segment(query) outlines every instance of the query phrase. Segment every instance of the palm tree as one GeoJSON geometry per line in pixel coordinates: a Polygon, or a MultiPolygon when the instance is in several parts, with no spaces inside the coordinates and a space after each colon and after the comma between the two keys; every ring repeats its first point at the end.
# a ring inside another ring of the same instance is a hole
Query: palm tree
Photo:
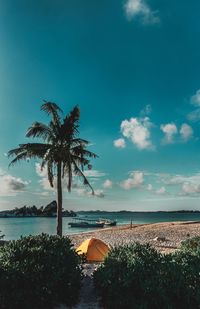
{"type": "Polygon", "coordinates": [[[88,180],[84,174],[84,167],[91,169],[90,159],[98,156],[94,153],[87,150],[86,147],[89,143],[87,140],[79,138],[79,125],[80,111],[78,106],[75,106],[70,113],[63,118],[63,113],[56,103],[46,102],[41,106],[41,110],[47,113],[47,115],[51,116],[51,120],[48,125],[46,125],[40,122],[34,122],[25,135],[28,137],[35,138],[41,138],[44,143],[34,143],[20,144],[18,148],[13,149],[8,152],[8,156],[15,158],[9,163],[12,165],[22,160],[37,159],[41,159],[41,170],[45,167],[47,168],[48,179],[51,187],[54,187],[54,178],[56,175],[57,197],[57,235],[62,236],[62,180],[65,176],[67,179],[67,188],[68,192],[71,192],[73,176],[79,177],[83,180],[83,184],[89,186],[93,195],[94,191],[88,180]]]}

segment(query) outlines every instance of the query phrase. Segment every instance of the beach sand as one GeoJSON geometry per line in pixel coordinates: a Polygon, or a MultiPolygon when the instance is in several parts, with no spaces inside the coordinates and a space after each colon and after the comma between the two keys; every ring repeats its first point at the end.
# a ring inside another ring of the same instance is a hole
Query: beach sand
{"type": "Polygon", "coordinates": [[[115,227],[96,230],[91,232],[69,235],[70,238],[75,247],[79,245],[83,241],[88,238],[93,237],[100,239],[111,246],[115,246],[121,244],[126,244],[132,242],[137,241],[141,243],[149,243],[160,251],[164,253],[171,252],[179,248],[182,241],[191,237],[200,236],[200,222],[188,221],[184,222],[168,222],[149,224],[132,225],[132,229],[129,225],[123,225],[115,227]]]}

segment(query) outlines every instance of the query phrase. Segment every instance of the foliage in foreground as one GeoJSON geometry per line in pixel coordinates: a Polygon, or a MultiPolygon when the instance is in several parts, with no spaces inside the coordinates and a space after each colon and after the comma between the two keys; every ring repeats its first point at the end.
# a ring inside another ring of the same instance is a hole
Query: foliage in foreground
{"type": "Polygon", "coordinates": [[[197,237],[190,238],[182,242],[181,246],[181,250],[185,252],[190,252],[191,254],[200,255],[200,236],[195,236],[197,237]]]}
{"type": "Polygon", "coordinates": [[[24,237],[19,240],[10,242],[6,245],[0,248],[0,300],[1,308],[51,308],[55,305],[60,304],[72,305],[77,302],[81,285],[81,270],[79,266],[79,258],[73,249],[70,240],[67,238],[42,234],[43,235],[24,237]]]}
{"type": "Polygon", "coordinates": [[[118,247],[113,249],[105,260],[104,264],[94,273],[94,281],[105,307],[109,309],[114,309],[118,308],[122,309],[143,308],[200,308],[200,256],[181,251],[173,254],[163,255],[148,245],[142,245],[138,243],[132,244],[118,247]]]}

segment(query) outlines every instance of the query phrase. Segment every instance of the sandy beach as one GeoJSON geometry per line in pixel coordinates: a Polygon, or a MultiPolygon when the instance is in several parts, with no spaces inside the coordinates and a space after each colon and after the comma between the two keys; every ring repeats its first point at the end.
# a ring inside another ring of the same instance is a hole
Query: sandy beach
{"type": "Polygon", "coordinates": [[[115,246],[121,244],[126,244],[132,242],[137,241],[141,243],[149,243],[156,248],[162,252],[165,253],[171,252],[179,248],[182,241],[188,238],[193,237],[200,235],[200,222],[189,221],[185,222],[167,222],[150,224],[138,225],[132,225],[132,229],[129,225],[124,225],[111,228],[96,230],[91,232],[75,234],[69,236],[73,243],[75,247],[77,246],[84,240],[91,237],[99,238],[100,239],[111,246],[115,246]]]}

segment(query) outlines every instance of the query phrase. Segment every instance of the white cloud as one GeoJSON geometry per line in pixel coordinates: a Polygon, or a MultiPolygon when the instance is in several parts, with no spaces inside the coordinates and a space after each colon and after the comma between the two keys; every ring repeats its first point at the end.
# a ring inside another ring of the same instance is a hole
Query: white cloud
{"type": "Polygon", "coordinates": [[[186,178],[184,176],[180,175],[177,175],[173,176],[167,176],[166,178],[162,178],[161,181],[167,185],[177,185],[182,184],[185,180],[186,178]]]}
{"type": "Polygon", "coordinates": [[[53,189],[50,185],[48,178],[44,177],[42,177],[42,179],[38,181],[40,185],[41,185],[44,190],[46,190],[55,191],[56,189],[56,179],[54,179],[53,184],[54,186],[53,189]]]}
{"type": "Polygon", "coordinates": [[[35,169],[36,173],[41,179],[38,181],[40,185],[41,185],[43,189],[49,191],[49,190],[51,191],[55,191],[56,186],[57,182],[56,181],[56,177],[54,177],[54,179],[53,183],[54,187],[52,188],[50,185],[48,178],[47,167],[45,166],[41,171],[41,164],[39,163],[35,163],[35,169]]]}
{"type": "Polygon", "coordinates": [[[29,183],[28,181],[25,181],[20,178],[15,177],[6,173],[1,170],[0,173],[0,196],[14,196],[21,192],[25,191],[26,188],[29,183]]]}
{"type": "Polygon", "coordinates": [[[190,176],[180,175],[166,175],[166,177],[162,176],[161,181],[167,185],[178,185],[186,183],[199,184],[200,184],[200,173],[196,173],[196,174],[190,176]]]}
{"type": "Polygon", "coordinates": [[[191,112],[187,115],[187,118],[191,121],[196,121],[200,120],[200,89],[196,91],[195,95],[192,96],[190,100],[191,104],[197,108],[191,112]]]}
{"type": "MultiPolygon", "coordinates": [[[[36,172],[37,174],[41,179],[38,181],[41,186],[43,190],[55,192],[56,191],[57,183],[57,178],[55,175],[53,183],[54,187],[52,188],[49,183],[49,181],[47,175],[47,170],[46,166],[44,167],[42,171],[41,172],[41,167],[40,163],[36,163],[35,166],[36,172]]],[[[73,191],[77,193],[79,195],[91,196],[91,190],[89,191],[85,188],[84,188],[81,180],[80,178],[79,180],[77,176],[74,176],[73,179],[75,181],[72,185],[72,187],[73,191]]],[[[86,170],[88,171],[84,171],[84,175],[88,178],[91,178],[90,182],[91,184],[91,179],[97,179],[106,175],[106,174],[97,170],[86,170]]],[[[67,185],[68,181],[67,176],[62,179],[63,190],[64,192],[68,191],[67,189],[67,185]]],[[[104,197],[104,194],[102,190],[97,189],[95,192],[95,196],[100,197],[104,197]]]]}
{"type": "Polygon", "coordinates": [[[84,170],[84,174],[86,177],[90,177],[97,178],[102,177],[106,175],[105,173],[97,170],[86,170],[85,172],[84,170]]]}
{"type": "MultiPolygon", "coordinates": [[[[55,191],[57,186],[57,178],[55,175],[54,178],[53,184],[55,186],[52,188],[49,183],[46,165],[41,171],[41,165],[40,163],[36,163],[35,165],[35,169],[37,174],[41,179],[38,181],[44,190],[48,190],[55,191]]],[[[88,171],[84,171],[84,175],[88,178],[93,178],[93,180],[97,179],[106,175],[106,174],[97,170],[86,170],[88,171]]],[[[75,184],[74,182],[72,186],[73,188],[77,187],[80,187],[82,184],[81,180],[79,181],[77,176],[74,176],[75,184]]],[[[62,178],[63,190],[67,190],[67,177],[62,178]]],[[[91,179],[90,182],[91,184],[91,179]]]]}
{"type": "Polygon", "coordinates": [[[118,138],[120,139],[114,140],[114,142],[113,142],[115,147],[120,148],[125,148],[126,146],[125,140],[122,138],[118,138]]]}
{"type": "Polygon", "coordinates": [[[200,89],[196,91],[195,96],[194,94],[191,98],[191,104],[196,105],[194,106],[200,107],[200,89]]]}
{"type": "Polygon", "coordinates": [[[183,140],[182,141],[186,142],[192,138],[193,136],[193,130],[191,126],[185,123],[182,124],[180,129],[178,133],[178,130],[176,124],[172,123],[167,123],[169,124],[162,124],[160,128],[164,134],[164,137],[162,141],[163,144],[169,144],[174,143],[175,136],[178,136],[179,140],[178,138],[177,141],[183,140]]]}
{"type": "Polygon", "coordinates": [[[130,139],[137,148],[141,150],[146,149],[154,149],[154,147],[150,139],[151,136],[150,131],[151,126],[152,128],[152,124],[149,119],[150,118],[146,117],[144,118],[131,118],[130,120],[126,120],[122,121],[121,126],[121,131],[124,137],[126,137],[130,139]]]}
{"type": "Polygon", "coordinates": [[[42,198],[49,196],[53,196],[51,195],[55,193],[54,192],[46,191],[41,192],[41,191],[38,192],[37,190],[36,192],[32,192],[32,194],[36,195],[42,198]]]}
{"type": "Polygon", "coordinates": [[[191,112],[187,115],[188,120],[192,121],[196,121],[200,120],[200,108],[197,108],[197,109],[191,112]]]}
{"type": "Polygon", "coordinates": [[[182,189],[182,194],[185,195],[189,195],[196,194],[200,193],[200,184],[196,184],[187,182],[183,184],[182,189]]]}
{"type": "Polygon", "coordinates": [[[148,184],[147,186],[147,190],[150,191],[154,190],[153,189],[153,188],[152,184],[148,184]]]}
{"type": "Polygon", "coordinates": [[[161,128],[161,129],[165,135],[162,141],[164,145],[165,144],[169,144],[174,142],[174,137],[178,132],[176,125],[173,123],[169,123],[167,124],[162,124],[160,128],[161,128]]]}
{"type": "Polygon", "coordinates": [[[95,191],[95,196],[98,197],[103,198],[105,195],[103,190],[98,189],[96,190],[95,191]]]}
{"type": "Polygon", "coordinates": [[[183,124],[182,125],[180,131],[180,133],[182,140],[186,142],[190,139],[191,139],[193,135],[193,131],[192,127],[185,123],[183,124]]]}
{"type": "Polygon", "coordinates": [[[126,15],[129,20],[131,20],[137,17],[140,17],[143,24],[156,24],[160,22],[160,19],[158,15],[158,11],[152,11],[148,4],[147,4],[145,0],[127,0],[126,4],[125,5],[125,9],[126,15]]]}
{"type": "Polygon", "coordinates": [[[127,179],[121,182],[120,186],[124,189],[127,190],[129,190],[133,188],[137,188],[141,187],[144,182],[144,173],[139,171],[135,171],[131,173],[130,172],[130,177],[127,179]]]}
{"type": "Polygon", "coordinates": [[[161,181],[162,182],[166,185],[170,185],[177,186],[181,188],[181,191],[179,195],[189,195],[196,194],[200,193],[200,173],[197,173],[189,176],[183,175],[170,175],[162,176],[161,181]]]}
{"type": "Polygon", "coordinates": [[[95,190],[94,194],[93,196],[92,192],[87,190],[88,189],[83,188],[79,188],[75,190],[77,194],[81,196],[92,197],[96,196],[96,197],[100,198],[104,198],[105,195],[103,190],[99,189],[95,190]]]}
{"type": "Polygon", "coordinates": [[[6,174],[2,168],[0,168],[0,177],[6,174]]]}
{"type": "Polygon", "coordinates": [[[40,193],[39,194],[39,195],[44,196],[49,196],[50,194],[50,192],[45,191],[40,193]]]}
{"type": "Polygon", "coordinates": [[[105,182],[103,183],[103,187],[107,189],[108,189],[112,188],[113,184],[114,183],[110,180],[109,179],[105,180],[105,182]]]}
{"type": "Polygon", "coordinates": [[[161,195],[165,194],[166,192],[166,188],[164,187],[159,188],[161,189],[156,190],[156,194],[161,195]]]}
{"type": "Polygon", "coordinates": [[[41,171],[41,164],[39,163],[35,163],[35,168],[36,172],[39,177],[47,177],[47,170],[46,165],[41,171]]]}
{"type": "MultiPolygon", "coordinates": [[[[105,173],[97,170],[86,170],[85,169],[84,174],[87,177],[91,177],[95,178],[102,177],[106,175],[105,173]]],[[[38,176],[43,178],[45,177],[46,179],[48,175],[47,174],[47,170],[46,165],[41,171],[41,165],[40,163],[36,163],[35,165],[35,169],[38,176]]]]}

